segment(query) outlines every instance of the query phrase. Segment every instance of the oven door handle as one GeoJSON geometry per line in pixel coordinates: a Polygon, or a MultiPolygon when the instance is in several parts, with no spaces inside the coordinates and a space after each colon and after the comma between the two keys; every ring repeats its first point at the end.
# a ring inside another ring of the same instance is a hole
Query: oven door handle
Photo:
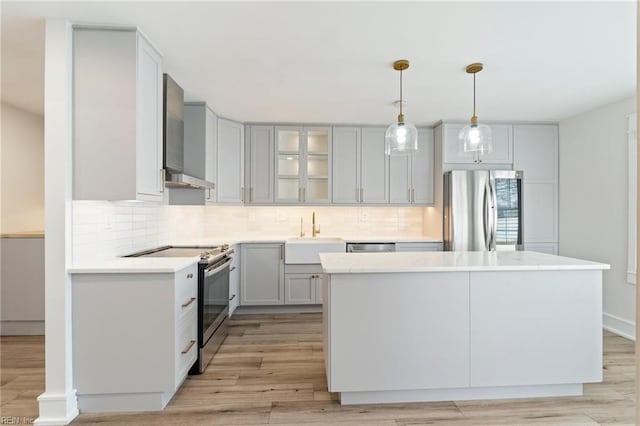
{"type": "Polygon", "coordinates": [[[233,260],[232,258],[228,258],[223,264],[219,266],[212,269],[215,265],[208,268],[204,270],[204,277],[206,278],[216,274],[217,273],[226,268],[231,264],[233,260]]]}

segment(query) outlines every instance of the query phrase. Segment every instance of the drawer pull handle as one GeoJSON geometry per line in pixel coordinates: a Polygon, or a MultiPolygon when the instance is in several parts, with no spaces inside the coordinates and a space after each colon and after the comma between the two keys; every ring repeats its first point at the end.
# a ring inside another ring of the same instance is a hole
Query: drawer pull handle
{"type": "Polygon", "coordinates": [[[231,298],[229,298],[229,301],[233,300],[236,296],[236,294],[233,294],[231,298]]]}
{"type": "Polygon", "coordinates": [[[230,268],[230,271],[233,271],[237,268],[234,266],[230,268]]]}
{"type": "Polygon", "coordinates": [[[185,354],[189,352],[192,347],[196,342],[195,340],[190,340],[190,341],[186,347],[180,352],[183,354],[185,354]]]}
{"type": "Polygon", "coordinates": [[[181,305],[183,309],[187,307],[191,304],[196,300],[196,297],[191,297],[189,300],[181,305]]]}

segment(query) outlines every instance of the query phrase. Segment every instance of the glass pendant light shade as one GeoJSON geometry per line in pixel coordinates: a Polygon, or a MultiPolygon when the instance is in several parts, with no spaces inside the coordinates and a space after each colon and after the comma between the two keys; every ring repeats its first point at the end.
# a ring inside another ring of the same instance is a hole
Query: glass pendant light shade
{"type": "Polygon", "coordinates": [[[479,154],[481,156],[492,152],[492,131],[490,127],[484,124],[479,124],[476,114],[476,73],[482,71],[483,67],[483,63],[474,63],[467,66],[466,72],[473,75],[473,114],[469,124],[460,131],[458,136],[459,140],[459,151],[464,152],[471,152],[479,154]]]}
{"type": "Polygon", "coordinates": [[[406,156],[418,151],[417,135],[418,136],[417,128],[413,124],[404,122],[395,122],[388,127],[385,133],[385,154],[391,156],[406,156]]]}
{"type": "Polygon", "coordinates": [[[473,123],[464,127],[459,133],[460,151],[465,152],[477,152],[482,155],[487,154],[492,152],[492,130],[488,125],[482,124],[473,124],[473,123]]]}
{"type": "Polygon", "coordinates": [[[394,61],[393,67],[395,71],[400,71],[400,98],[399,102],[400,110],[397,120],[388,127],[385,133],[385,154],[389,156],[406,156],[418,151],[418,133],[415,125],[404,121],[403,108],[404,100],[402,90],[402,71],[409,69],[409,61],[405,59],[394,61]]]}

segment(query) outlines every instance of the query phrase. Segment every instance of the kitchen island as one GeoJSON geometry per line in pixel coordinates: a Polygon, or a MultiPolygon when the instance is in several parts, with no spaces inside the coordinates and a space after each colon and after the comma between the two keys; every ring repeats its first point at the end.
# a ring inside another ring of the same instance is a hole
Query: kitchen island
{"type": "Polygon", "coordinates": [[[433,252],[428,253],[325,253],[320,255],[325,278],[323,284],[323,342],[328,391],[340,393],[341,404],[483,399],[546,396],[581,395],[583,383],[602,381],[602,271],[610,265],[532,252],[433,252]]]}

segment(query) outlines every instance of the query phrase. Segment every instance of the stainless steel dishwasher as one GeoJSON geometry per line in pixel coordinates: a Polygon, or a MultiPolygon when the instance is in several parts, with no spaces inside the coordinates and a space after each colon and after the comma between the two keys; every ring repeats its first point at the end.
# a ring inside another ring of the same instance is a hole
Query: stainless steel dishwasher
{"type": "Polygon", "coordinates": [[[349,253],[379,252],[396,252],[395,243],[360,243],[352,242],[346,244],[346,251],[349,253]]]}

